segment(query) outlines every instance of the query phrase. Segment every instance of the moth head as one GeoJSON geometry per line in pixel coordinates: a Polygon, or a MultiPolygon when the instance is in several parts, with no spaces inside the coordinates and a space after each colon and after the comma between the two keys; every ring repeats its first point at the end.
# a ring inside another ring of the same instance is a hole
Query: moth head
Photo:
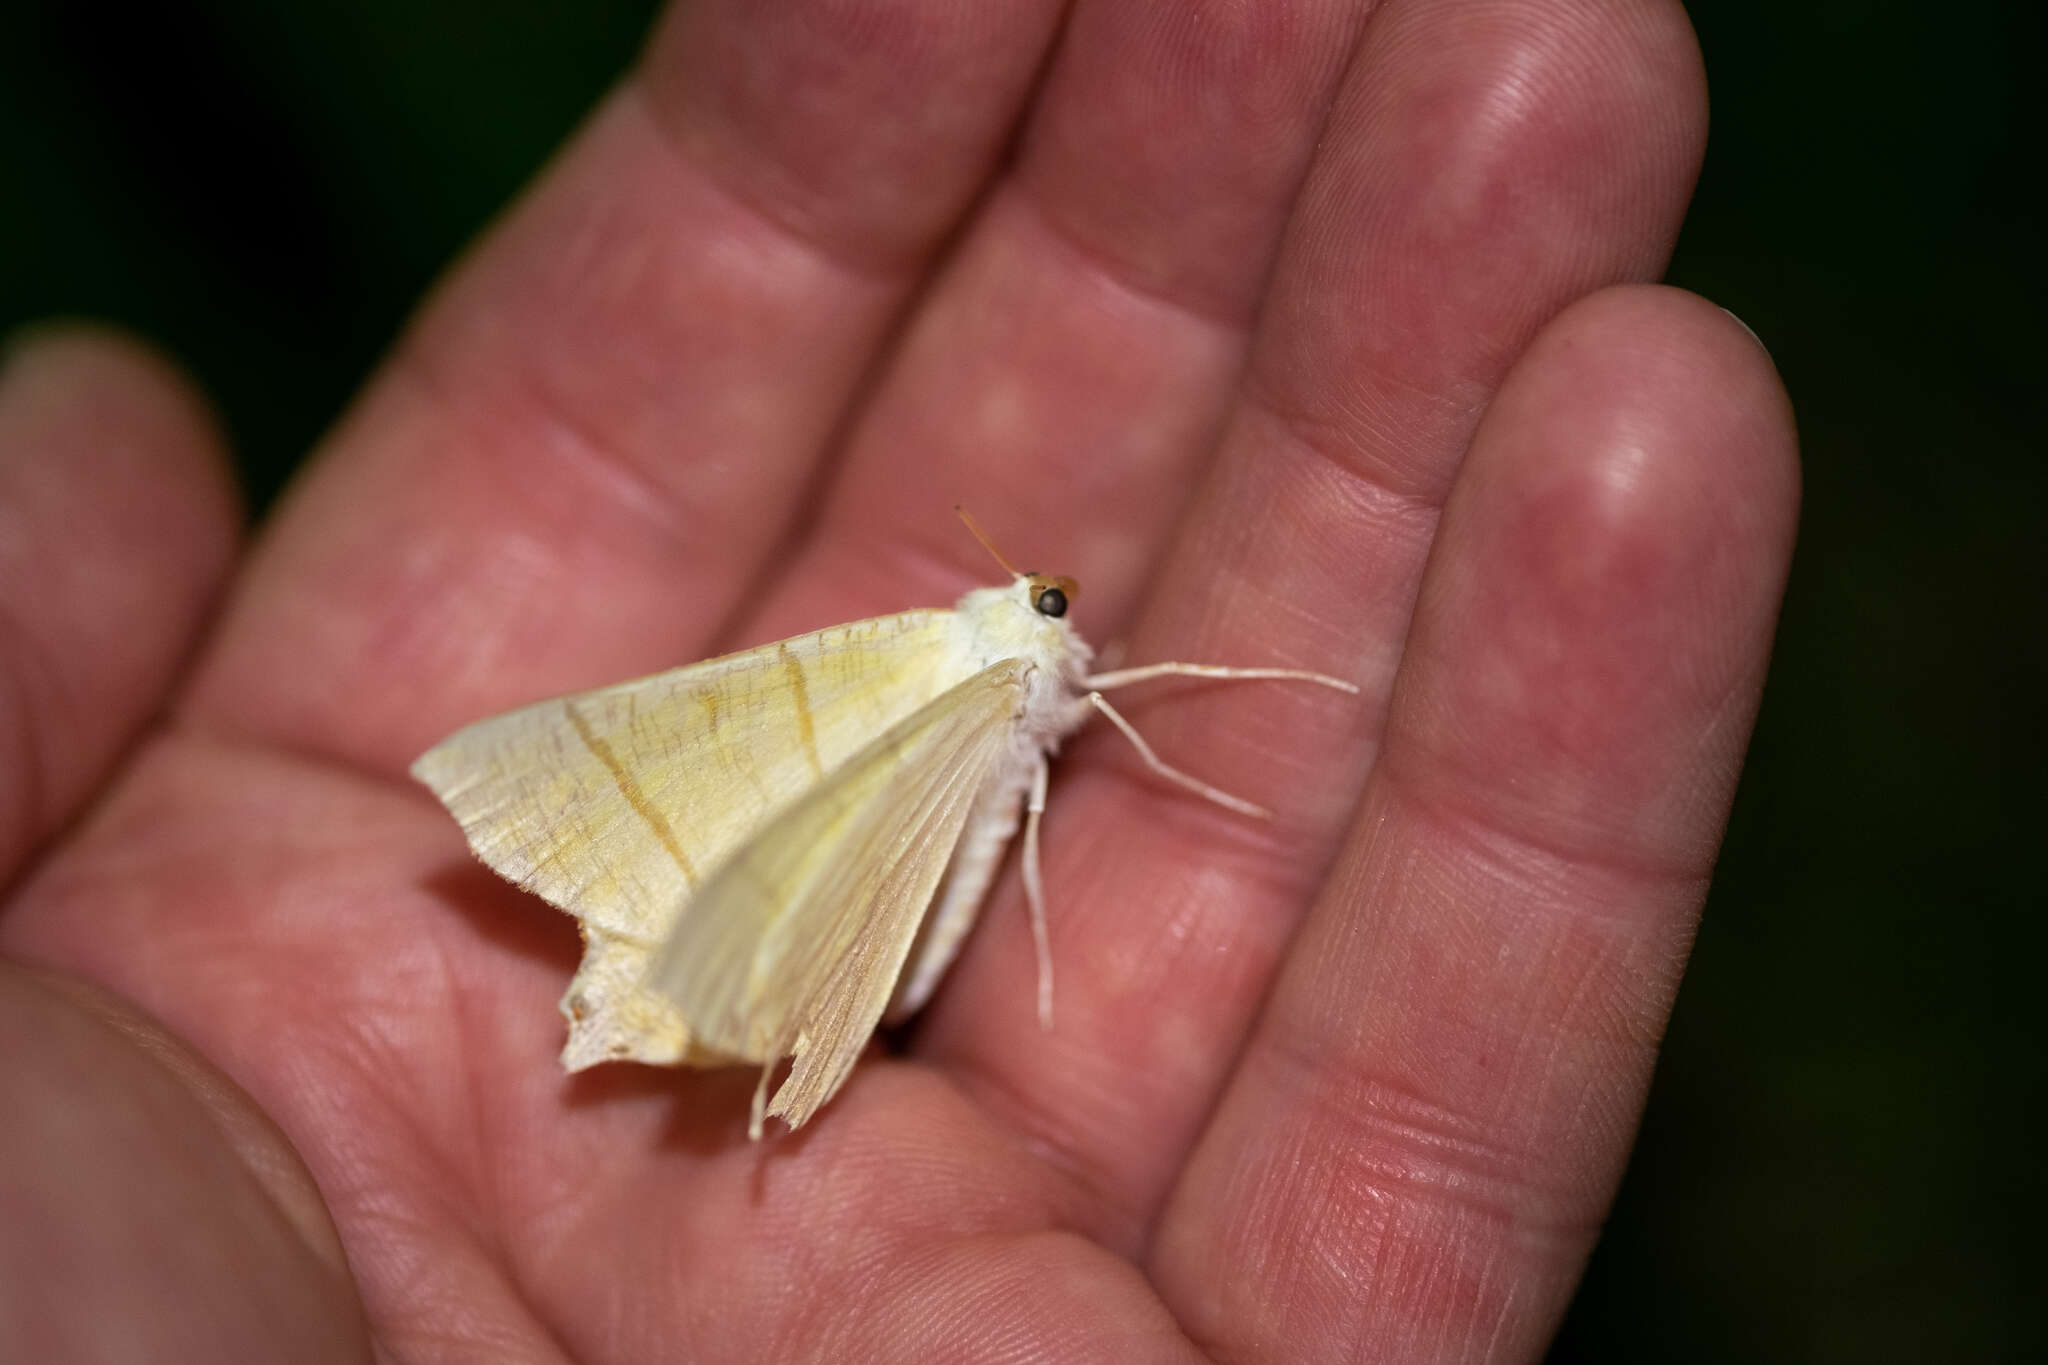
{"type": "Polygon", "coordinates": [[[1079,591],[1078,584],[1070,577],[1031,573],[1018,575],[1018,581],[1023,585],[1026,602],[1041,616],[1056,619],[1064,616],[1079,591]]]}
{"type": "Polygon", "coordinates": [[[975,519],[963,507],[956,505],[954,510],[973,535],[1012,577],[1021,590],[1024,603],[1041,617],[1056,619],[1064,617],[1078,591],[1078,585],[1071,577],[1047,575],[1017,570],[1008,558],[1000,551],[975,519]]]}

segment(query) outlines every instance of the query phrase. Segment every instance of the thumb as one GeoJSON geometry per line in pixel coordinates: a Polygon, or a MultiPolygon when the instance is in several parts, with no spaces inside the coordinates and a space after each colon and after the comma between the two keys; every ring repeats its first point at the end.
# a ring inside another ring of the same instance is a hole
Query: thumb
{"type": "Polygon", "coordinates": [[[140,344],[103,329],[64,324],[12,337],[0,375],[0,885],[85,799],[141,725],[159,709],[230,562],[237,533],[237,501],[213,424],[185,379],[140,344]]]}

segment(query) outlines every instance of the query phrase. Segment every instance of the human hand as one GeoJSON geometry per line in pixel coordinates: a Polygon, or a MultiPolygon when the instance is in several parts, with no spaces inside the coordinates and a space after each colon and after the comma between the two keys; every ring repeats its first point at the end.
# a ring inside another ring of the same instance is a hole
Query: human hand
{"type": "Polygon", "coordinates": [[[57,971],[1,973],[0,1328],[24,1357],[267,1359],[423,1359],[1530,1358],[1553,1330],[1613,1194],[1706,883],[1761,681],[1797,502],[1789,416],[1767,358],[1729,317],[1655,279],[1683,214],[1705,126],[1696,51],[1677,5],[1415,2],[1079,8],[1059,31],[1055,5],[704,5],[670,16],[643,64],[437,297],[239,563],[217,455],[175,380],[119,342],[74,336],[28,346],[0,389],[0,599],[16,759],[0,765],[15,884],[0,947],[57,971]],[[1155,781],[1113,733],[1074,743],[1057,769],[1044,838],[1059,1009],[1050,1034],[1035,1021],[1032,955],[1014,876],[899,1056],[873,1056],[801,1134],[746,1142],[751,1072],[557,1071],[557,1000],[577,955],[570,920],[483,872],[405,764],[456,725],[506,706],[858,616],[948,602],[989,568],[946,510],[962,501],[1030,566],[1079,577],[1078,626],[1127,656],[1310,667],[1360,681],[1358,699],[1305,688],[1164,684],[1120,702],[1168,760],[1277,812],[1257,825],[1155,781]]]}

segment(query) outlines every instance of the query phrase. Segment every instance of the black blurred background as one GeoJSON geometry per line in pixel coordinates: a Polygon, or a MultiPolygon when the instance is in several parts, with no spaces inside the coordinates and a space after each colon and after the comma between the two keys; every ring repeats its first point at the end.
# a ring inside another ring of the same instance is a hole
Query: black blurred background
{"type": "MultiPolygon", "coordinates": [[[[2041,1182],[2026,1119],[2042,1087],[2041,973],[2044,642],[2044,228],[2025,206],[2043,176],[2042,11],[2028,4],[1927,7],[1883,0],[1700,0],[1692,6],[1714,90],[1712,146],[1670,279],[1728,306],[1762,336],[1798,407],[1807,481],[1802,531],[1774,669],[1716,885],[1626,1185],[1553,1361],[1982,1361],[2047,1359],[2041,1182]]],[[[186,362],[219,402],[256,503],[267,501],[357,386],[425,286],[535,171],[633,55],[655,6],[645,0],[193,1],[178,5],[17,0],[0,19],[0,328],[59,314],[110,317],[154,338],[186,362]]]]}

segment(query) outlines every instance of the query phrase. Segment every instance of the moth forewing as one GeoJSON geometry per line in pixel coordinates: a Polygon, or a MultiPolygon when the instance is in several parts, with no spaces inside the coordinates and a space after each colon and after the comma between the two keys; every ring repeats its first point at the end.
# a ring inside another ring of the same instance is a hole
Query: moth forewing
{"type": "Polygon", "coordinates": [[[562,1062],[572,1070],[601,1061],[708,1062],[731,1056],[698,1044],[672,1005],[642,986],[646,963],[712,870],[780,811],[883,732],[973,671],[955,663],[953,611],[921,610],[844,625],[629,682],[535,704],[469,725],[423,755],[412,769],[460,822],[473,850],[490,868],[571,913],[584,929],[587,957],[561,1003],[570,1025],[562,1062]]]}
{"type": "MultiPolygon", "coordinates": [[[[649,980],[707,1046],[764,1063],[763,1088],[780,1058],[795,1058],[789,1076],[765,1111],[798,1126],[837,1090],[878,1023],[976,797],[998,773],[1010,745],[1030,665],[1014,658],[991,665],[892,727],[739,848],[702,889],[650,966],[649,980]]],[[[758,1092],[750,1130],[758,1137],[764,1109],[758,1092]]]]}
{"type": "Polygon", "coordinates": [[[1018,831],[1031,771],[1017,768],[1013,756],[977,796],[884,1015],[884,1022],[901,1021],[921,1009],[929,1000],[973,926],[1010,843],[1018,831]]]}

